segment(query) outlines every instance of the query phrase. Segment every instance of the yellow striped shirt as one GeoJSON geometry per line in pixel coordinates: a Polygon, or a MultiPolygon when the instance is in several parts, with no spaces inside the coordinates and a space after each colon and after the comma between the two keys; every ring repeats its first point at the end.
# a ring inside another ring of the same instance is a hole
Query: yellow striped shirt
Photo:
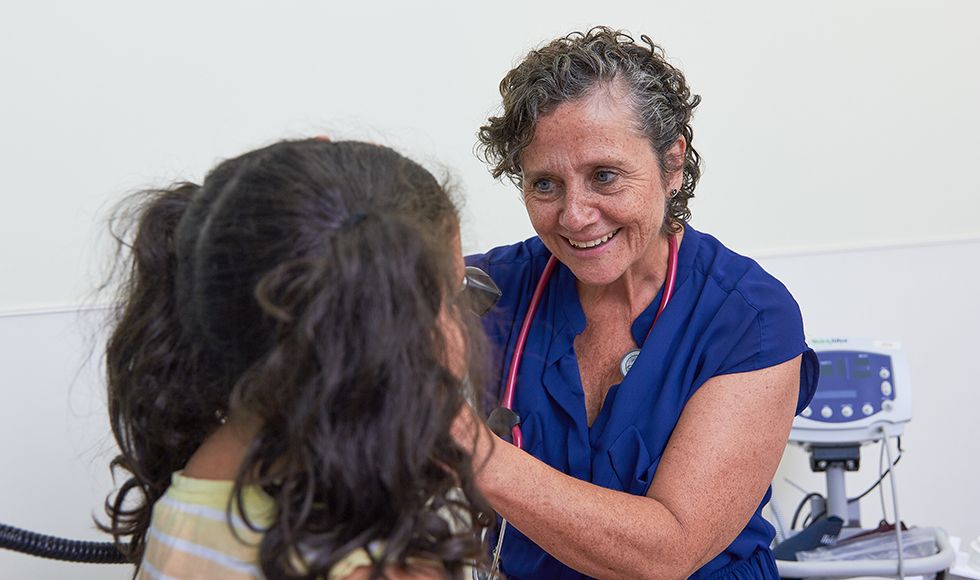
{"type": "MultiPolygon", "coordinates": [[[[141,580],[264,580],[258,561],[258,548],[263,536],[262,531],[272,523],[275,513],[274,501],[258,487],[246,486],[243,491],[244,510],[251,524],[261,531],[248,528],[237,509],[233,509],[229,520],[228,505],[234,482],[189,478],[176,471],[166,492],[154,505],[144,553],[137,577],[141,580]]],[[[331,570],[329,580],[343,578],[360,566],[371,566],[367,551],[360,549],[350,554],[331,570]]]]}

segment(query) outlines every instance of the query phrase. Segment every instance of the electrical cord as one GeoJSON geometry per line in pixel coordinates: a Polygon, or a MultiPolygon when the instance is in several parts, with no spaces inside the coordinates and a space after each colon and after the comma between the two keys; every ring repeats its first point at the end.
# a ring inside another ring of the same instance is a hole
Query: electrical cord
{"type": "MultiPolygon", "coordinates": [[[[814,492],[809,493],[803,498],[795,511],[793,518],[791,523],[790,530],[796,529],[796,525],[799,516],[804,506],[806,505],[807,501],[814,497],[819,497],[823,499],[823,497],[821,494],[814,492]]],[[[805,526],[805,520],[804,522],[804,528],[805,526]]]]}
{"type": "Polygon", "coordinates": [[[899,580],[905,580],[902,536],[901,531],[901,521],[897,496],[897,490],[895,482],[894,467],[896,462],[892,460],[892,456],[889,443],[889,437],[884,427],[882,426],[878,429],[884,435],[883,444],[884,449],[887,454],[889,465],[889,478],[892,490],[892,494],[895,522],[895,530],[897,542],[898,562],[898,570],[899,580]]]}
{"type": "MultiPolygon", "coordinates": [[[[885,477],[890,473],[891,466],[882,473],[879,466],[880,475],[877,481],[873,484],[865,491],[856,497],[850,498],[846,501],[849,503],[853,503],[862,499],[881,484],[885,477]]],[[[897,437],[898,443],[898,449],[899,453],[895,460],[894,464],[896,466],[903,456],[901,445],[901,437],[897,437]]],[[[884,455],[884,450],[882,448],[881,455],[884,455]]]]}
{"type": "Polygon", "coordinates": [[[788,538],[789,534],[786,528],[784,517],[781,509],[774,495],[770,500],[769,505],[774,517],[775,540],[777,545],[788,538]]]}
{"type": "MultiPolygon", "coordinates": [[[[879,457],[879,469],[880,479],[882,479],[887,475],[891,475],[891,471],[901,458],[902,454],[901,443],[900,437],[896,437],[897,441],[898,456],[893,463],[890,453],[890,447],[888,447],[889,438],[886,434],[882,441],[882,446],[879,457]],[[889,467],[882,472],[886,450],[888,454],[889,467]]],[[[883,487],[879,489],[879,496],[883,518],[887,521],[885,517],[886,511],[884,489],[883,487]]],[[[899,525],[900,521],[896,513],[896,525],[899,525]]],[[[893,487],[893,500],[896,496],[895,492],[893,487]]]]}
{"type": "Polygon", "coordinates": [[[131,564],[129,558],[121,552],[115,543],[74,540],[41,534],[0,523],[0,548],[44,558],[70,562],[101,564],[131,564]]]}

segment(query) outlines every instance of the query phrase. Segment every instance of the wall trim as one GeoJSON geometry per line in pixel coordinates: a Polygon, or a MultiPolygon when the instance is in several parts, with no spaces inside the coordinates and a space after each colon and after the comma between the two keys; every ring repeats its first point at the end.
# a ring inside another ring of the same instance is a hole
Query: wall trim
{"type": "Polygon", "coordinates": [[[874,243],[872,244],[817,248],[795,250],[758,252],[750,254],[752,258],[757,260],[802,257],[848,253],[901,250],[956,245],[980,244],[980,236],[964,236],[966,237],[909,242],[874,243]]]}
{"type": "Polygon", "coordinates": [[[80,314],[100,310],[109,310],[110,303],[97,303],[95,304],[87,304],[65,305],[18,308],[0,310],[0,318],[8,318],[28,316],[51,315],[69,313],[76,313],[80,314]]]}

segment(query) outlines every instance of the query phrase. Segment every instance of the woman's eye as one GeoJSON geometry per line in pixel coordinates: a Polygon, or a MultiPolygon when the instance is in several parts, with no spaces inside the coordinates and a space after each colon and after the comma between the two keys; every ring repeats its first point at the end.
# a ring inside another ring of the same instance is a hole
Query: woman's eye
{"type": "Polygon", "coordinates": [[[536,191],[544,193],[550,192],[554,188],[554,184],[551,180],[547,179],[539,179],[534,182],[533,186],[536,191]]]}
{"type": "Polygon", "coordinates": [[[601,183],[607,183],[613,180],[615,175],[612,171],[608,171],[602,170],[604,171],[598,171],[595,175],[596,180],[601,183]]]}

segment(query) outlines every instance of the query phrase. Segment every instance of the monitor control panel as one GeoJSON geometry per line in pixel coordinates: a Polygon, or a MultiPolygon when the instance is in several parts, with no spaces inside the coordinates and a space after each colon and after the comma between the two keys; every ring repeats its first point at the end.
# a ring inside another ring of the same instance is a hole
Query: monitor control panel
{"type": "Polygon", "coordinates": [[[816,353],[819,361],[819,380],[817,389],[808,407],[795,420],[789,440],[800,443],[845,444],[878,440],[882,438],[882,427],[888,436],[901,435],[905,422],[911,419],[911,391],[905,352],[900,343],[886,340],[843,338],[811,338],[807,342],[816,353]]]}

